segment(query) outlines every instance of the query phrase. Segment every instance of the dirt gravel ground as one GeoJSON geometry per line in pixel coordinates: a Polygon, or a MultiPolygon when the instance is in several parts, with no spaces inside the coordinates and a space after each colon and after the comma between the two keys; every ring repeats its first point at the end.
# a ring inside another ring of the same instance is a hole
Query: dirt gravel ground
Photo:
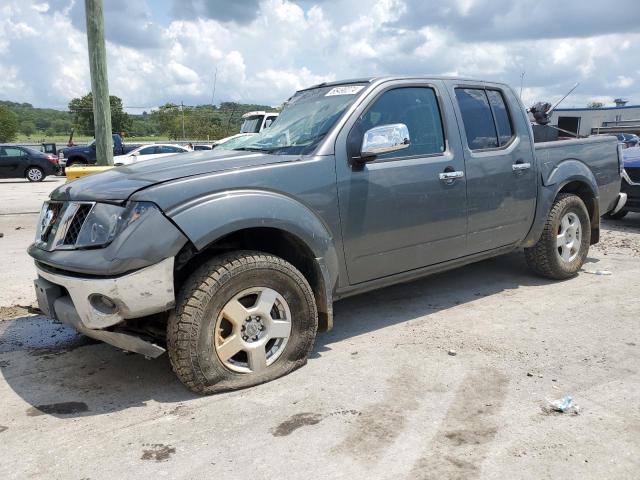
{"type": "MultiPolygon", "coordinates": [[[[172,374],[166,357],[151,361],[78,336],[73,330],[29,312],[33,269],[23,249],[32,239],[36,215],[19,213],[15,198],[4,198],[5,184],[0,182],[2,288],[0,315],[0,478],[208,478],[483,479],[524,478],[637,479],[640,471],[640,215],[605,224],[601,243],[592,249],[582,274],[565,282],[552,282],[529,275],[520,254],[508,255],[407,284],[373,292],[336,303],[335,330],[320,336],[307,366],[277,381],[251,389],[208,397],[196,397],[183,388],[172,374]],[[545,399],[556,399],[570,394],[581,408],[579,416],[544,412],[545,399]]],[[[22,184],[20,192],[34,201],[41,187],[54,188],[54,182],[38,186],[22,184]]]]}

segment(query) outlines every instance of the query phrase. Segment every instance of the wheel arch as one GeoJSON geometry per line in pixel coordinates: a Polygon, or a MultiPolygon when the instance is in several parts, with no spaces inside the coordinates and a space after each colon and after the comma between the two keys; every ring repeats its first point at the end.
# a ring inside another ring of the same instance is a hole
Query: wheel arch
{"type": "Polygon", "coordinates": [[[303,274],[313,289],[319,314],[319,330],[330,330],[333,322],[333,291],[337,281],[338,269],[338,258],[332,234],[324,222],[306,206],[291,198],[274,192],[252,191],[237,192],[226,192],[197,200],[169,212],[169,216],[190,240],[177,257],[178,280],[191,270],[202,258],[234,250],[254,250],[279,256],[293,265],[303,274]]]}
{"type": "Polygon", "coordinates": [[[76,164],[88,164],[88,160],[84,156],[77,154],[73,154],[73,155],[67,158],[67,160],[66,164],[70,166],[71,165],[75,163],[76,164]]]}
{"type": "Polygon", "coordinates": [[[542,234],[547,217],[556,198],[563,193],[569,193],[577,195],[584,202],[589,214],[591,226],[591,244],[598,243],[600,235],[600,211],[597,182],[591,170],[582,162],[574,160],[561,163],[544,181],[540,189],[534,222],[530,231],[522,244],[523,247],[531,247],[537,242],[542,234]]]}

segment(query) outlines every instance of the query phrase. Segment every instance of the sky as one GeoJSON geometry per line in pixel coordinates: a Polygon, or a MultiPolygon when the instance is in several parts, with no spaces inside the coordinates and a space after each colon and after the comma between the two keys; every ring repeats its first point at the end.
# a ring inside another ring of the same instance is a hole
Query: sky
{"type": "MultiPolygon", "coordinates": [[[[190,105],[226,101],[279,105],[298,89],[331,80],[391,74],[436,74],[462,76],[510,83],[518,92],[523,71],[523,100],[527,106],[538,100],[555,101],[579,81],[581,85],[562,106],[583,106],[594,100],[610,105],[618,96],[640,104],[640,21],[637,14],[637,0],[618,0],[614,3],[575,0],[311,0],[104,0],[110,94],[120,96],[128,111],[135,113],[169,102],[190,105]]],[[[31,103],[35,106],[65,109],[70,99],[88,93],[90,85],[83,0],[0,0],[0,99],[31,103]]]]}

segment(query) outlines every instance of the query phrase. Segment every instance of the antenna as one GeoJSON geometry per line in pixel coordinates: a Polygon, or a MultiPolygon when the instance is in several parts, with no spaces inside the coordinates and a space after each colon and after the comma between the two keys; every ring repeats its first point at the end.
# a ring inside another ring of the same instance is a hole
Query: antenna
{"type": "Polygon", "coordinates": [[[558,105],[563,101],[579,86],[579,82],[577,82],[561,99],[548,109],[545,113],[545,115],[549,116],[558,105]]]}

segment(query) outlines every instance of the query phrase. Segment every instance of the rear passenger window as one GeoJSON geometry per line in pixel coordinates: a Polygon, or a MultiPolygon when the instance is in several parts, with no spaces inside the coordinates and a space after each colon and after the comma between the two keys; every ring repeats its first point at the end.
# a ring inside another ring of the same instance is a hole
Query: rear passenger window
{"type": "Polygon", "coordinates": [[[494,116],[498,134],[499,145],[503,146],[510,142],[513,135],[509,114],[502,93],[496,90],[487,90],[487,93],[494,116]]]}
{"type": "Polygon", "coordinates": [[[390,124],[399,123],[405,124],[409,130],[410,146],[406,149],[396,152],[379,155],[378,159],[438,154],[445,150],[445,146],[442,121],[435,91],[431,88],[425,87],[407,87],[390,90],[380,96],[361,118],[359,129],[362,134],[373,127],[390,124]]]}
{"type": "Polygon", "coordinates": [[[471,150],[478,150],[498,147],[497,133],[488,99],[484,89],[456,89],[456,96],[461,113],[467,138],[468,145],[471,150]]]}

